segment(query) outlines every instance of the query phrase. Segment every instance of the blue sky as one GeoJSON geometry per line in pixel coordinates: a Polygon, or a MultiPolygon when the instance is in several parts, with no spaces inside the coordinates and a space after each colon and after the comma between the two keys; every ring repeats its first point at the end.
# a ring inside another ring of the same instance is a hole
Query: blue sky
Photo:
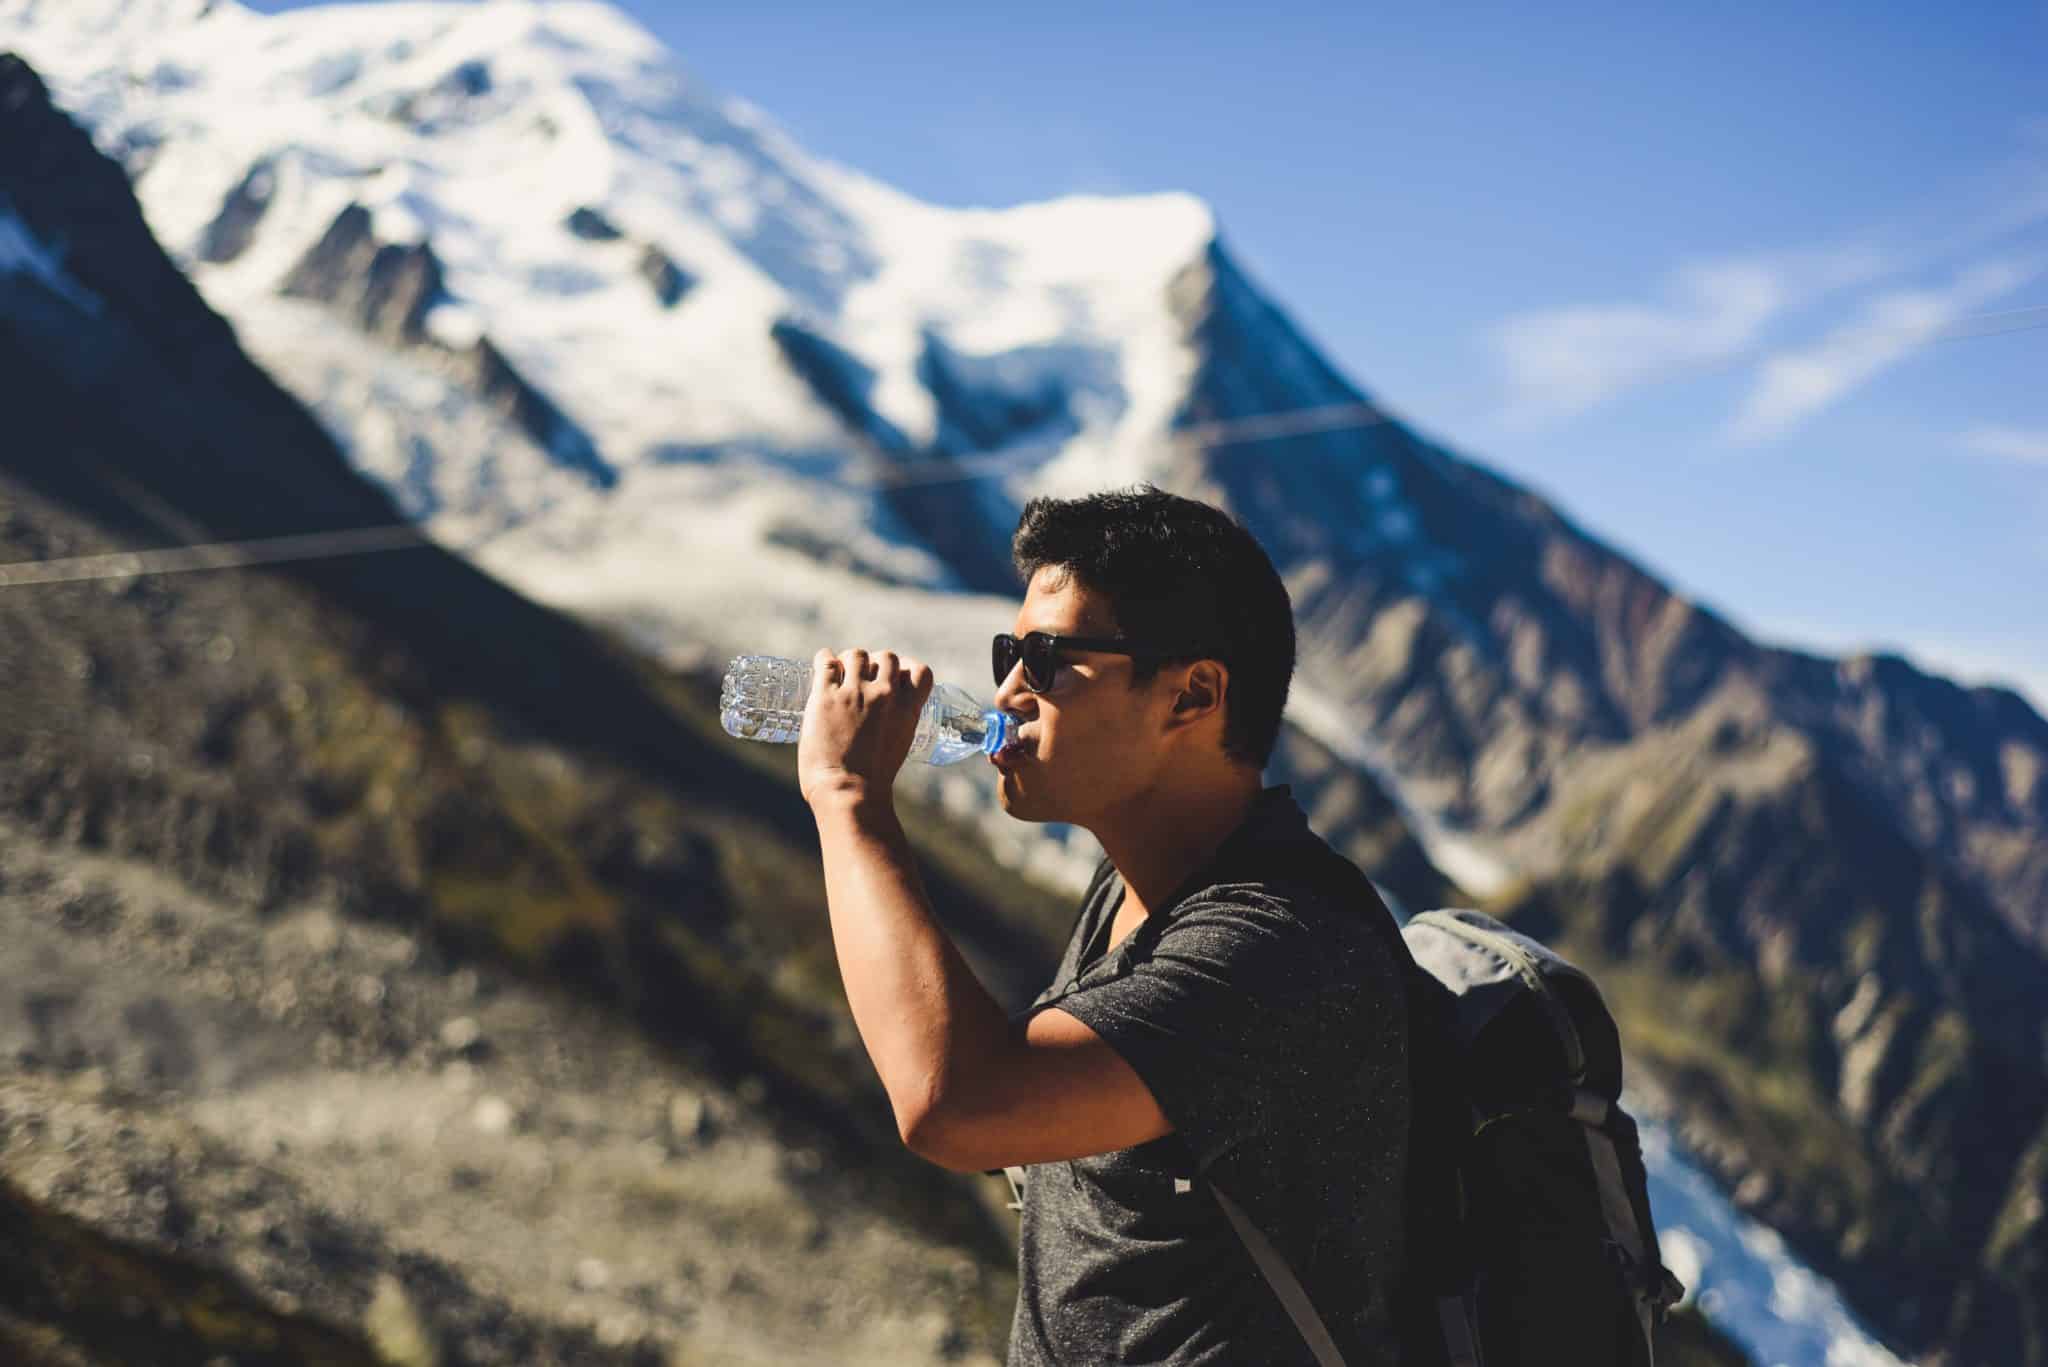
{"type": "Polygon", "coordinates": [[[1073,192],[1192,190],[1214,205],[1230,248],[1367,394],[1437,437],[1546,493],[1577,521],[1761,637],[1830,649],[1883,645],[1962,678],[2017,683],[2048,704],[2048,319],[1966,320],[2048,306],[2048,5],[1883,6],[1373,8],[1359,5],[1174,6],[680,5],[622,0],[694,76],[760,106],[809,149],[941,204],[1006,205],[1073,192]]]}

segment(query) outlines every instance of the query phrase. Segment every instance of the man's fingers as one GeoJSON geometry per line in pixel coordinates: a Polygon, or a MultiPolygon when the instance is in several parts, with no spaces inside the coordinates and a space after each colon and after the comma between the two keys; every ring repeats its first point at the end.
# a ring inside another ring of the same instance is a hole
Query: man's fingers
{"type": "Polygon", "coordinates": [[[866,649],[855,647],[836,652],[821,649],[813,657],[813,670],[829,681],[851,683],[873,680],[892,688],[898,684],[918,690],[929,686],[933,676],[929,667],[913,657],[886,650],[871,655],[866,649]],[[843,672],[834,679],[830,666],[836,666],[843,672]]]}
{"type": "Polygon", "coordinates": [[[837,685],[844,677],[844,664],[839,655],[828,649],[820,649],[813,656],[813,688],[820,690],[837,685]]]}

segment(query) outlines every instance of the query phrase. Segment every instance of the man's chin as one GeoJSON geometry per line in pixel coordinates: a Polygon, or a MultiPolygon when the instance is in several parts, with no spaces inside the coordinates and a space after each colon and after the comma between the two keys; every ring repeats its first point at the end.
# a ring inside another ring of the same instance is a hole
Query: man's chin
{"type": "Polygon", "coordinates": [[[1038,803],[1018,788],[1013,775],[1003,775],[998,785],[998,802],[1007,815],[1021,821],[1040,823],[1059,819],[1054,816],[1046,814],[1038,803]]]}

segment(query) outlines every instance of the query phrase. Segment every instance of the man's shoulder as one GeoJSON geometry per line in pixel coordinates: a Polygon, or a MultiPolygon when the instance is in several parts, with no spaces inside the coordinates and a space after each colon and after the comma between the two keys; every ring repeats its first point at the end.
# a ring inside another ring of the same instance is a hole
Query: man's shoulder
{"type": "Polygon", "coordinates": [[[1239,852],[1228,867],[1216,870],[1214,878],[1188,894],[1187,902],[1215,903],[1242,900],[1281,905],[1307,915],[1371,911],[1382,916],[1389,915],[1377,890],[1365,872],[1311,831],[1304,831],[1288,842],[1263,844],[1239,852]]]}
{"type": "MultiPolygon", "coordinates": [[[[1191,892],[1175,909],[1175,917],[1243,916],[1290,931],[1289,938],[1335,956],[1330,966],[1346,977],[1360,973],[1360,959],[1375,961],[1392,970],[1405,953],[1398,925],[1374,884],[1355,864],[1310,832],[1305,840],[1248,851],[1213,881],[1191,892]]],[[[1376,980],[1383,970],[1371,969],[1365,975],[1376,980]]]]}

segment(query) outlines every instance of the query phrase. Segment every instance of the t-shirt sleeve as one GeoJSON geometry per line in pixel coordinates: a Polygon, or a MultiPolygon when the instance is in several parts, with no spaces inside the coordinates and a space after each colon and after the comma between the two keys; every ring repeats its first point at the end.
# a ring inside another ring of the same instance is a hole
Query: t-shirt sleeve
{"type": "Polygon", "coordinates": [[[1317,1048],[1320,1004],[1327,979],[1308,929],[1284,902],[1258,896],[1182,906],[1150,950],[1127,971],[1046,1003],[1069,1013],[1101,1036],[1139,1075],[1202,1167],[1237,1145],[1262,1123],[1283,1123],[1289,1097],[1298,1098],[1317,1048]]]}

